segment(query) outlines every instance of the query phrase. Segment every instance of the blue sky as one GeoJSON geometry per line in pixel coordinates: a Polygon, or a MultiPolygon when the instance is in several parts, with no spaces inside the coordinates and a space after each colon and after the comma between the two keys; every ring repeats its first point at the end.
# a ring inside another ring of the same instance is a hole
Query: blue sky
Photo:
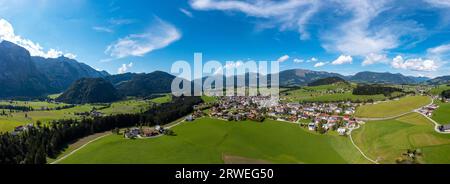
{"type": "Polygon", "coordinates": [[[417,0],[413,1],[363,0],[280,0],[276,1],[262,0],[225,1],[221,0],[184,0],[146,1],[126,0],[107,1],[71,0],[18,0],[12,1],[0,0],[0,39],[13,41],[26,47],[32,55],[47,57],[68,56],[88,64],[97,69],[105,70],[111,73],[128,72],[151,72],[157,70],[170,71],[171,64],[178,60],[192,61],[194,52],[201,52],[205,61],[213,59],[223,62],[241,60],[280,60],[280,70],[296,68],[337,72],[344,74],[353,74],[360,71],[371,71],[401,73],[406,75],[425,76],[433,77],[450,74],[450,0],[417,0]]]}

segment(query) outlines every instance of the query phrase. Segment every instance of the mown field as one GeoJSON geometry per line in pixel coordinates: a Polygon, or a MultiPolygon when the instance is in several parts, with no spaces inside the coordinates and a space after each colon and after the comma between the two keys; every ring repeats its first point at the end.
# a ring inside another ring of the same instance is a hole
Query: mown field
{"type": "Polygon", "coordinates": [[[393,100],[384,102],[380,102],[376,104],[370,104],[361,106],[357,108],[355,115],[356,117],[367,118],[376,118],[391,117],[412,111],[413,110],[431,103],[431,98],[426,96],[408,96],[402,98],[398,100],[393,100]]]}
{"type": "Polygon", "coordinates": [[[111,135],[96,141],[63,160],[61,163],[165,163],[237,163],[241,162],[250,163],[368,163],[352,145],[349,138],[336,135],[319,135],[311,133],[297,125],[287,123],[268,120],[263,123],[247,122],[228,122],[214,119],[204,118],[190,123],[185,123],[173,128],[177,136],[163,136],[158,138],[130,140],[118,135],[111,135]]]}
{"type": "Polygon", "coordinates": [[[439,108],[434,111],[433,114],[432,119],[441,124],[450,124],[450,103],[444,103],[440,101],[435,101],[435,104],[439,105],[439,108]]]}
{"type": "Polygon", "coordinates": [[[381,121],[372,121],[367,123],[357,130],[353,131],[353,137],[355,142],[370,158],[378,160],[381,163],[395,163],[396,159],[398,158],[409,149],[419,149],[423,152],[423,156],[418,158],[420,163],[450,163],[450,134],[439,134],[434,131],[434,124],[418,113],[411,113],[396,119],[381,121]]]}

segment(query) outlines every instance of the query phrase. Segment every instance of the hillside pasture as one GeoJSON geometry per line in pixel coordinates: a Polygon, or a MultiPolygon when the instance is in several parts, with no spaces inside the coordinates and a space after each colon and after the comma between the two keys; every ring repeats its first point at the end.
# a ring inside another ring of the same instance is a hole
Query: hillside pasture
{"type": "Polygon", "coordinates": [[[364,105],[357,108],[355,115],[356,117],[365,118],[380,118],[391,117],[412,111],[413,110],[421,107],[431,103],[431,98],[426,96],[408,96],[398,99],[400,100],[393,100],[371,104],[364,105]]]}
{"type": "Polygon", "coordinates": [[[355,142],[363,151],[367,155],[372,159],[377,160],[381,163],[396,163],[396,159],[400,157],[409,149],[420,149],[424,155],[418,159],[420,163],[450,163],[450,136],[449,134],[439,134],[434,131],[434,124],[418,113],[411,113],[396,119],[380,121],[372,121],[368,122],[359,129],[355,130],[353,133],[353,137],[355,142]]]}
{"type": "Polygon", "coordinates": [[[368,163],[352,145],[347,137],[332,135],[319,135],[311,133],[300,127],[298,125],[268,120],[262,123],[246,121],[240,122],[230,122],[207,118],[203,118],[187,123],[183,123],[173,128],[177,136],[163,136],[158,138],[129,140],[119,135],[112,135],[105,137],[90,144],[64,160],[60,163],[80,164],[85,163],[189,163],[225,163],[224,158],[240,158],[231,160],[234,164],[243,160],[247,163],[255,161],[267,163],[368,163]]]}

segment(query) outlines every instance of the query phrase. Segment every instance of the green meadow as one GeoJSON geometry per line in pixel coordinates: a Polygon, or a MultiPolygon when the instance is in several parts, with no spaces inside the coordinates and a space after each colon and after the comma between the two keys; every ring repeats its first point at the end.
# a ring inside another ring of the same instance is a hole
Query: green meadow
{"type": "Polygon", "coordinates": [[[392,117],[397,115],[401,115],[402,113],[406,113],[426,105],[431,102],[431,98],[426,96],[409,96],[398,99],[400,100],[392,100],[378,103],[374,104],[369,104],[358,107],[355,114],[356,117],[367,118],[375,118],[392,117]]]}
{"type": "MultiPolygon", "coordinates": [[[[365,101],[381,101],[388,98],[381,94],[379,95],[353,95],[352,91],[355,86],[354,84],[350,84],[336,83],[337,84],[324,85],[320,86],[308,87],[304,87],[297,89],[293,90],[289,90],[281,92],[281,97],[284,101],[293,102],[325,102],[348,101],[354,101],[352,102],[360,101],[364,102],[365,101]]],[[[392,96],[399,96],[401,93],[396,93],[392,96]]]]}
{"type": "Polygon", "coordinates": [[[440,124],[450,124],[450,103],[444,103],[440,101],[435,101],[435,104],[439,105],[439,108],[434,111],[433,114],[432,119],[439,123],[440,124]]]}
{"type": "Polygon", "coordinates": [[[118,135],[110,135],[92,143],[65,159],[61,163],[69,164],[94,163],[231,163],[348,163],[368,163],[353,146],[348,138],[332,134],[320,135],[309,132],[298,125],[268,120],[262,123],[246,121],[240,122],[230,122],[207,118],[203,118],[187,123],[183,123],[173,128],[177,136],[164,136],[156,138],[130,140],[118,135]]]}
{"type": "MultiPolygon", "coordinates": [[[[64,119],[78,119],[82,117],[75,114],[78,113],[90,112],[94,108],[98,110],[106,115],[110,115],[132,113],[138,113],[145,110],[149,109],[154,102],[148,100],[144,100],[130,99],[126,100],[112,103],[109,107],[105,104],[91,104],[77,105],[74,107],[65,109],[57,110],[40,110],[25,112],[14,111],[9,114],[9,110],[4,110],[8,115],[4,116],[0,116],[0,132],[11,131],[16,127],[21,125],[25,125],[31,123],[35,123],[38,121],[45,123],[55,120],[64,119]]],[[[27,105],[31,106],[36,109],[43,107],[47,107],[52,108],[62,104],[44,102],[12,101],[14,102],[11,103],[17,106],[22,105],[27,105]]],[[[3,102],[8,104],[11,102],[3,102]]],[[[3,111],[1,108],[0,112],[3,111]]]]}
{"type": "Polygon", "coordinates": [[[363,151],[367,155],[372,159],[377,160],[381,163],[395,163],[396,159],[400,157],[409,149],[420,149],[424,156],[418,158],[420,163],[450,163],[450,134],[440,134],[435,132],[433,123],[418,113],[411,113],[396,119],[381,121],[374,121],[368,122],[359,129],[355,130],[353,133],[353,137],[355,142],[363,151]]]}
{"type": "Polygon", "coordinates": [[[448,90],[450,90],[450,86],[446,85],[440,85],[435,87],[430,90],[430,93],[434,95],[440,95],[443,91],[448,90]]]}

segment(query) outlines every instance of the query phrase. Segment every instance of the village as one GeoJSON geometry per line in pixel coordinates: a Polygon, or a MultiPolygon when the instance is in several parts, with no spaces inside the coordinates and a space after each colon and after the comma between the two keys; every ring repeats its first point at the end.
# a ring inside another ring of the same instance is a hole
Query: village
{"type": "Polygon", "coordinates": [[[194,109],[195,109],[194,113],[186,118],[187,121],[192,121],[196,118],[206,115],[212,117],[228,121],[240,121],[249,120],[258,122],[262,122],[266,118],[291,123],[295,123],[302,127],[312,131],[316,131],[323,134],[329,131],[335,131],[339,133],[339,135],[347,135],[350,131],[350,130],[365,122],[357,120],[353,116],[357,106],[361,104],[351,102],[329,103],[280,103],[274,104],[269,97],[259,96],[231,96],[227,97],[222,97],[214,104],[210,108],[206,113],[201,109],[205,109],[204,105],[195,106],[194,109]]]}

